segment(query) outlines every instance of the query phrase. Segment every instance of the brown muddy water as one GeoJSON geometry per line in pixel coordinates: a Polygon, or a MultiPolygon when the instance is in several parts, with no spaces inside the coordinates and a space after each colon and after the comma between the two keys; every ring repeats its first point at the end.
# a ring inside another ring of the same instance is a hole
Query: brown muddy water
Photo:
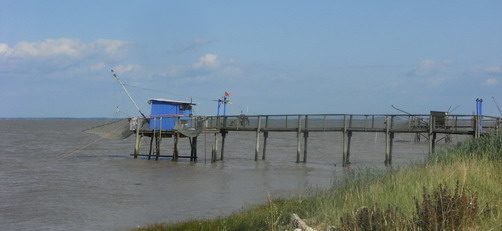
{"type": "MultiPolygon", "coordinates": [[[[134,147],[134,137],[118,141],[106,140],[81,131],[106,122],[93,120],[0,120],[0,230],[124,230],[159,222],[171,222],[195,218],[200,219],[226,215],[235,212],[248,205],[265,203],[269,197],[278,198],[300,195],[318,187],[329,187],[349,169],[341,166],[342,154],[342,138],[340,133],[310,133],[308,148],[308,163],[296,164],[296,133],[270,133],[267,148],[267,160],[254,162],[255,132],[230,132],[227,136],[224,161],[210,164],[210,146],[214,139],[213,135],[200,135],[198,143],[199,162],[191,163],[186,160],[174,162],[169,159],[156,160],[134,159],[129,156],[134,147]]],[[[366,133],[354,133],[352,140],[350,169],[365,168],[384,168],[384,134],[366,133]]],[[[393,167],[424,160],[429,143],[413,143],[413,135],[396,134],[393,158],[393,167]]],[[[172,149],[172,140],[166,139],[162,146],[163,153],[169,153],[172,149]]],[[[181,140],[182,155],[189,155],[188,140],[181,140]]],[[[454,143],[468,137],[453,137],[454,143]]]]}

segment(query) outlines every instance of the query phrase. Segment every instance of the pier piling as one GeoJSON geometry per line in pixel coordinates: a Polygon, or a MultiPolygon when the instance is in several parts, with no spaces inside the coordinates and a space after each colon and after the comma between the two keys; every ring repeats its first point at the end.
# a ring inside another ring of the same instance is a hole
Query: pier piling
{"type": "Polygon", "coordinates": [[[215,133],[214,136],[215,136],[213,145],[212,146],[211,162],[213,163],[217,161],[217,156],[218,148],[217,150],[218,144],[217,133],[215,133]]]}
{"type": "Polygon", "coordinates": [[[258,116],[257,120],[258,125],[257,123],[256,135],[255,152],[255,161],[258,161],[259,152],[260,140],[261,121],[261,117],[259,116],[258,116]]]}
{"type": "Polygon", "coordinates": [[[153,150],[153,144],[155,136],[153,134],[150,139],[149,152],[148,156],[148,160],[152,159],[151,158],[151,157],[153,150]]]}
{"type": "Polygon", "coordinates": [[[267,142],[269,133],[268,131],[264,131],[263,134],[263,145],[262,156],[262,160],[265,160],[266,158],[266,154],[267,142]]]}
{"type": "Polygon", "coordinates": [[[428,134],[429,146],[429,154],[431,154],[435,152],[435,144],[436,134],[434,131],[435,124],[435,120],[433,116],[432,115],[429,119],[429,130],[428,134]]]}
{"type": "Polygon", "coordinates": [[[305,115],[305,123],[304,121],[305,126],[304,135],[304,151],[303,162],[306,163],[307,161],[307,153],[308,139],[309,135],[308,128],[308,115],[305,115]]]}
{"type": "Polygon", "coordinates": [[[343,121],[342,142],[342,166],[346,166],[348,164],[347,157],[347,135],[348,137],[347,122],[345,114],[343,117],[343,121]]]}
{"type": "MultiPolygon", "coordinates": [[[[311,132],[331,132],[342,133],[342,166],[350,165],[352,137],[356,133],[385,133],[385,164],[392,164],[394,139],[397,134],[414,134],[414,142],[419,142],[420,137],[428,138],[430,154],[436,150],[437,134],[452,135],[470,135],[476,138],[487,132],[498,132],[502,120],[497,117],[469,115],[450,115],[439,112],[431,112],[431,114],[411,115],[360,115],[338,114],[264,115],[249,116],[245,115],[225,116],[206,116],[195,119],[205,122],[202,129],[205,134],[211,133],[215,134],[214,141],[211,147],[211,162],[225,159],[225,145],[229,145],[226,139],[229,132],[255,132],[256,139],[254,158],[257,162],[261,151],[261,159],[265,160],[267,156],[267,149],[270,144],[268,140],[270,132],[295,132],[297,136],[296,145],[296,163],[307,162],[308,158],[308,143],[311,132]],[[260,147],[260,133],[263,133],[263,147],[260,147]],[[221,136],[221,146],[219,144],[219,132],[221,136]],[[221,147],[221,153],[217,148],[221,147]]],[[[154,154],[157,161],[161,157],[172,157],[174,162],[180,158],[190,158],[190,162],[197,160],[197,136],[192,137],[176,129],[163,129],[162,123],[172,123],[174,116],[167,116],[165,120],[160,117],[150,118],[150,128],[140,126],[141,122],[138,121],[135,127],[131,125],[131,132],[136,135],[132,157],[147,156],[149,160],[154,154]],[[172,155],[160,155],[162,139],[167,137],[173,137],[174,146],[172,155]],[[190,155],[181,155],[180,150],[180,139],[188,137],[190,144],[190,155]],[[148,154],[141,154],[141,144],[144,137],[150,137],[148,154]]],[[[187,125],[192,125],[188,122],[178,124],[182,130],[187,125]]],[[[192,117],[191,121],[195,121],[192,117]]]]}
{"type": "Polygon", "coordinates": [[[175,132],[177,133],[174,133],[173,138],[174,136],[174,144],[173,157],[173,161],[177,161],[179,156],[179,133],[175,132]]]}
{"type": "Polygon", "coordinates": [[[298,126],[297,133],[297,157],[296,162],[299,163],[300,163],[301,144],[301,115],[298,115],[298,123],[297,121],[298,126]]]}
{"type": "Polygon", "coordinates": [[[224,159],[224,155],[225,141],[226,135],[228,132],[224,130],[222,130],[221,133],[221,147],[220,160],[223,160],[224,159]]]}
{"type": "Polygon", "coordinates": [[[386,125],[385,132],[385,159],[384,161],[385,165],[391,164],[390,163],[390,158],[391,160],[390,154],[391,156],[391,152],[392,146],[391,148],[392,139],[391,137],[392,135],[390,131],[392,127],[392,118],[387,116],[385,120],[385,127],[386,125]]]}
{"type": "Polygon", "coordinates": [[[140,149],[141,142],[142,138],[142,136],[140,136],[140,129],[139,122],[140,122],[139,119],[136,125],[136,136],[135,143],[134,156],[135,160],[138,156],[140,149]]]}
{"type": "Polygon", "coordinates": [[[190,161],[196,161],[197,159],[197,136],[193,137],[189,137],[190,148],[191,150],[190,157],[190,161]]]}
{"type": "Polygon", "coordinates": [[[307,161],[307,153],[308,139],[309,133],[310,132],[306,131],[304,133],[304,149],[303,162],[306,163],[307,161]]]}
{"type": "Polygon", "coordinates": [[[351,163],[350,160],[351,146],[351,142],[353,133],[352,131],[348,131],[347,134],[347,145],[345,164],[347,165],[351,163]]]}
{"type": "Polygon", "coordinates": [[[391,165],[392,163],[393,142],[395,135],[395,133],[393,132],[389,132],[391,133],[386,134],[386,145],[385,162],[384,160],[385,165],[391,165]]]}
{"type": "Polygon", "coordinates": [[[156,138],[155,141],[156,139],[156,151],[155,149],[156,155],[156,160],[158,160],[160,156],[160,144],[162,139],[161,134],[162,133],[159,133],[156,138]]]}

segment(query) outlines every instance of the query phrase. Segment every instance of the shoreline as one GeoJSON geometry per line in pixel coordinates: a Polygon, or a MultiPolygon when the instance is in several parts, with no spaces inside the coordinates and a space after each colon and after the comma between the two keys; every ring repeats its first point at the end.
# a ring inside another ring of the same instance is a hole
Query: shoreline
{"type": "Polygon", "coordinates": [[[317,230],[352,230],[343,228],[342,216],[349,220],[351,214],[357,216],[362,211],[372,211],[377,215],[379,210],[390,211],[385,208],[395,208],[399,218],[398,227],[410,227],[416,223],[418,202],[428,195],[433,195],[441,187],[457,192],[460,188],[465,191],[467,195],[475,195],[479,212],[484,216],[474,218],[470,226],[484,230],[502,227],[502,198],[497,197],[502,193],[502,182],[495,180],[502,178],[502,137],[496,135],[473,140],[469,140],[457,146],[430,156],[426,164],[415,164],[405,167],[388,171],[364,169],[354,171],[342,180],[342,186],[338,188],[318,189],[306,196],[277,200],[269,200],[267,204],[245,208],[240,212],[229,216],[206,220],[193,220],[164,224],[155,224],[133,230],[291,230],[295,228],[290,221],[291,214],[296,214],[304,220],[306,224],[317,230]]]}

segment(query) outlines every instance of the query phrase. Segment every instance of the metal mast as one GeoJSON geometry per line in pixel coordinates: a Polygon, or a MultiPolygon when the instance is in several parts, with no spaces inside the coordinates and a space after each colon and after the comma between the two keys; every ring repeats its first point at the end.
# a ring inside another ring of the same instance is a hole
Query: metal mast
{"type": "Polygon", "coordinates": [[[496,100],[495,101],[495,97],[492,96],[492,98],[494,102],[495,103],[498,110],[501,116],[502,116],[502,112],[496,100]]]}
{"type": "Polygon", "coordinates": [[[146,118],[146,117],[141,111],[139,107],[136,103],[132,97],[129,93],[125,86],[126,85],[122,82],[112,68],[111,71],[113,74],[113,76],[118,82],[122,87],[127,95],[133,103],[136,108],[143,117],[146,118]]]}

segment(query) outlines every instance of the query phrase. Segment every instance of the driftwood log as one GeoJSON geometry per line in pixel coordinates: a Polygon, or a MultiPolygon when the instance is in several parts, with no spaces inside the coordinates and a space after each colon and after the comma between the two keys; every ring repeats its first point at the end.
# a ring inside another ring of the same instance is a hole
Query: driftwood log
{"type": "Polygon", "coordinates": [[[293,213],[291,216],[291,222],[294,226],[295,227],[303,231],[316,231],[316,230],[307,225],[297,214],[293,213]]]}

